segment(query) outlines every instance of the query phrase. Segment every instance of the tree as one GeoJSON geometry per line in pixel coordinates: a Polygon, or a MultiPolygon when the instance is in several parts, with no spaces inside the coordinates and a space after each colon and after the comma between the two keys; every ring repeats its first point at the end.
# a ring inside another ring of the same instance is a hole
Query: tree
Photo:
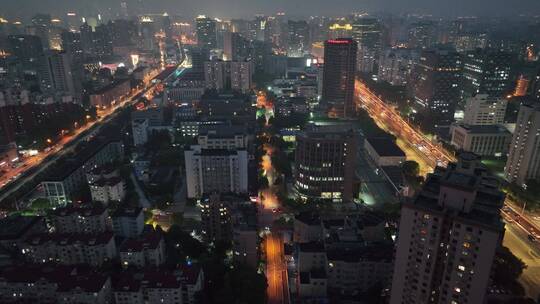
{"type": "Polygon", "coordinates": [[[254,269],[248,266],[239,264],[233,266],[233,268],[225,274],[223,287],[218,291],[217,296],[214,300],[218,303],[229,304],[227,303],[250,304],[266,303],[266,293],[267,283],[264,275],[260,274],[254,269]]]}
{"type": "Polygon", "coordinates": [[[50,199],[44,198],[37,198],[39,199],[35,199],[31,204],[31,208],[34,210],[40,210],[49,209],[51,208],[51,204],[49,200],[50,199]]]}
{"type": "Polygon", "coordinates": [[[146,144],[146,148],[151,151],[157,151],[162,149],[166,149],[171,147],[171,137],[168,131],[166,130],[161,130],[159,131],[155,131],[150,134],[148,140],[146,144]]]}
{"type": "Polygon", "coordinates": [[[410,160],[406,160],[402,165],[402,170],[405,176],[410,177],[416,177],[418,176],[420,172],[420,168],[418,163],[416,161],[410,160]]]}
{"type": "Polygon", "coordinates": [[[168,264],[173,265],[177,264],[185,260],[188,255],[191,258],[198,259],[206,252],[206,248],[201,242],[194,238],[188,233],[184,231],[178,225],[174,224],[169,228],[165,235],[166,246],[168,255],[168,264]]]}
{"type": "Polygon", "coordinates": [[[524,293],[523,288],[517,281],[526,267],[526,264],[514,255],[507,247],[502,246],[496,253],[493,264],[493,282],[497,285],[506,289],[511,290],[514,294],[519,295],[523,295],[524,293]]]}

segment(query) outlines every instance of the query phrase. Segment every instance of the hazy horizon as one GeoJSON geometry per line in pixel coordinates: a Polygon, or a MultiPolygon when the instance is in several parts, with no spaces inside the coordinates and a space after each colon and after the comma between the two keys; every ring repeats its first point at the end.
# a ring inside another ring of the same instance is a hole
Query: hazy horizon
{"type": "MultiPolygon", "coordinates": [[[[405,14],[429,14],[440,17],[473,16],[484,16],[510,17],[525,14],[531,16],[540,15],[540,0],[523,0],[514,2],[509,5],[507,0],[457,0],[453,1],[443,0],[327,0],[275,0],[271,1],[253,0],[200,0],[196,1],[178,0],[126,0],[129,11],[143,13],[156,13],[166,11],[173,15],[192,16],[199,14],[204,14],[215,17],[230,18],[244,18],[259,14],[270,15],[284,11],[287,15],[301,17],[313,15],[324,15],[329,16],[346,15],[352,12],[359,12],[405,14]]],[[[8,0],[2,0],[3,4],[0,16],[14,18],[14,17],[27,18],[37,13],[49,13],[60,18],[66,12],[71,10],[83,15],[88,15],[100,13],[106,17],[114,17],[120,10],[120,0],[20,0],[16,1],[8,0]]]]}

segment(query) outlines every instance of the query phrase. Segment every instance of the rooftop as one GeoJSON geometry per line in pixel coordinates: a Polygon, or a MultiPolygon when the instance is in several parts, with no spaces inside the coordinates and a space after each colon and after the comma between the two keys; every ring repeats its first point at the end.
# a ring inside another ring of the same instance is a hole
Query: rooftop
{"type": "Polygon", "coordinates": [[[79,145],[81,147],[75,155],[74,157],[66,159],[62,162],[57,162],[58,166],[53,166],[52,170],[48,173],[47,178],[44,179],[44,182],[51,181],[56,181],[60,182],[65,180],[69,176],[108,145],[112,143],[117,142],[121,143],[121,141],[111,138],[106,139],[104,138],[96,138],[92,140],[79,145]]]}
{"type": "Polygon", "coordinates": [[[375,138],[366,138],[366,140],[372,148],[376,151],[379,156],[385,157],[406,157],[405,153],[398,147],[394,141],[388,138],[381,138],[377,137],[375,138]]]}
{"type": "Polygon", "coordinates": [[[26,234],[32,227],[40,222],[44,222],[44,218],[39,216],[28,216],[12,215],[14,216],[9,216],[0,220],[0,240],[14,240],[19,238],[26,234]]]}
{"type": "Polygon", "coordinates": [[[310,242],[306,243],[300,243],[299,246],[300,252],[309,252],[311,253],[324,252],[325,250],[324,244],[321,242],[310,242]]]}
{"type": "Polygon", "coordinates": [[[229,125],[225,127],[222,125],[204,125],[199,128],[199,136],[207,136],[213,138],[233,137],[236,135],[247,135],[247,128],[243,125],[229,125]]]}
{"type": "Polygon", "coordinates": [[[125,207],[120,207],[114,211],[112,215],[113,219],[115,217],[137,217],[142,214],[143,209],[139,207],[135,208],[125,207]]]}
{"type": "Polygon", "coordinates": [[[59,283],[57,291],[60,292],[67,292],[78,289],[90,293],[95,293],[101,291],[106,283],[110,278],[102,274],[94,273],[88,275],[82,276],[73,276],[59,283]]]}
{"type": "Polygon", "coordinates": [[[191,265],[184,265],[180,266],[181,277],[180,278],[182,283],[192,285],[196,284],[202,269],[199,265],[193,264],[191,265]]]}
{"type": "Polygon", "coordinates": [[[33,235],[26,239],[26,243],[35,246],[39,246],[47,243],[52,242],[59,246],[63,246],[72,245],[78,243],[88,246],[104,245],[108,243],[112,240],[114,236],[112,232],[105,232],[101,233],[88,234],[80,233],[68,233],[64,234],[56,233],[45,233],[33,235]]]}
{"type": "Polygon", "coordinates": [[[459,124],[458,126],[462,128],[468,132],[468,133],[479,134],[505,134],[509,136],[511,135],[510,131],[503,126],[499,125],[471,125],[459,124]]]}
{"type": "Polygon", "coordinates": [[[118,184],[122,182],[123,180],[121,177],[117,176],[109,178],[101,178],[93,183],[91,186],[101,187],[108,186],[113,186],[118,184]]]}
{"type": "Polygon", "coordinates": [[[143,235],[136,239],[128,239],[122,244],[120,248],[120,252],[139,252],[148,249],[158,249],[159,245],[163,238],[161,230],[153,230],[144,233],[143,235]]]}
{"type": "Polygon", "coordinates": [[[500,210],[504,204],[505,194],[499,188],[499,182],[496,177],[492,176],[488,171],[479,161],[479,159],[473,159],[469,155],[473,153],[466,153],[461,159],[466,164],[454,163],[450,163],[447,168],[437,167],[434,173],[428,175],[427,179],[421,191],[410,201],[405,202],[404,206],[417,209],[428,210],[431,212],[441,214],[449,214],[458,220],[477,225],[481,225],[489,229],[496,230],[500,230],[504,229],[504,224],[501,217],[500,210]],[[439,195],[442,187],[454,188],[460,191],[465,191],[470,193],[474,193],[474,198],[469,211],[453,209],[443,206],[439,202],[439,195]]]}
{"type": "Polygon", "coordinates": [[[108,210],[101,204],[92,204],[77,206],[72,204],[65,207],[59,208],[53,211],[53,215],[58,217],[71,216],[80,216],[85,217],[98,216],[103,214],[108,210]]]}
{"type": "Polygon", "coordinates": [[[331,250],[327,251],[327,257],[328,261],[342,261],[350,263],[355,263],[363,261],[380,262],[392,262],[393,256],[393,245],[389,244],[385,244],[381,245],[374,245],[350,248],[341,248],[335,250],[331,250]]]}
{"type": "Polygon", "coordinates": [[[313,212],[302,212],[295,216],[295,219],[307,225],[314,226],[320,226],[321,224],[321,219],[319,215],[317,213],[313,212]]]}

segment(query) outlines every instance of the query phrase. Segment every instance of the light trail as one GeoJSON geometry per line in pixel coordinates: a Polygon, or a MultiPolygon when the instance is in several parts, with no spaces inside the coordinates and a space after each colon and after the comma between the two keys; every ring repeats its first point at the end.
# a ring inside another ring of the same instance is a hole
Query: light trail
{"type": "Polygon", "coordinates": [[[440,145],[434,143],[423,134],[403,119],[399,113],[391,106],[386,103],[372,91],[368,88],[366,84],[357,79],[355,86],[355,102],[357,107],[365,109],[376,123],[383,125],[385,129],[406,143],[418,153],[432,168],[438,165],[442,166],[446,166],[448,162],[455,162],[455,157],[447,151],[440,145]]]}

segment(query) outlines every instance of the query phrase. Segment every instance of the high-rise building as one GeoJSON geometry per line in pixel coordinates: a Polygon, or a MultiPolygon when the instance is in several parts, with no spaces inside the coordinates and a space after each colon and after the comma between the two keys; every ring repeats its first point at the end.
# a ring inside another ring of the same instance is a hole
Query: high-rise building
{"type": "Polygon", "coordinates": [[[230,211],[225,201],[222,200],[220,194],[216,193],[212,193],[201,201],[201,220],[203,232],[203,237],[210,242],[219,240],[222,241],[232,241],[232,224],[230,211]]]}
{"type": "Polygon", "coordinates": [[[501,244],[504,233],[504,225],[500,212],[506,196],[499,190],[499,183],[496,177],[490,175],[482,165],[478,156],[471,153],[462,153],[457,163],[450,163],[447,168],[438,167],[433,174],[429,174],[423,188],[413,200],[402,203],[400,224],[396,250],[390,304],[457,303],[484,303],[496,250],[501,244]]]}
{"type": "Polygon", "coordinates": [[[310,50],[309,27],[307,22],[303,20],[298,21],[288,20],[288,42],[287,55],[290,57],[302,57],[306,52],[310,50]]]}
{"type": "Polygon", "coordinates": [[[40,76],[42,91],[49,92],[61,92],[77,98],[79,94],[75,90],[74,78],[72,74],[72,62],[71,57],[67,52],[49,51],[44,57],[44,62],[45,66],[40,76]]]}
{"type": "Polygon", "coordinates": [[[378,79],[389,83],[396,86],[404,86],[408,84],[412,72],[415,65],[419,59],[419,54],[416,50],[410,49],[388,49],[381,54],[378,64],[378,79]]]}
{"type": "Polygon", "coordinates": [[[331,24],[328,29],[328,39],[348,38],[352,38],[353,28],[352,24],[348,23],[341,22],[341,23],[337,22],[332,24],[331,24]]]}
{"type": "Polygon", "coordinates": [[[412,48],[423,49],[428,49],[434,46],[437,42],[437,27],[434,21],[425,20],[413,23],[409,27],[408,36],[408,47],[412,48]]]}
{"type": "Polygon", "coordinates": [[[254,70],[253,62],[249,61],[228,61],[214,60],[205,63],[205,69],[204,73],[206,86],[209,89],[214,89],[219,91],[224,90],[232,90],[244,92],[251,91],[253,70],[254,70]]]}
{"type": "Polygon", "coordinates": [[[464,97],[469,97],[479,93],[488,94],[494,97],[501,97],[506,96],[509,91],[511,82],[511,71],[515,57],[510,53],[491,49],[478,49],[466,53],[463,60],[463,85],[464,97]]]}
{"type": "Polygon", "coordinates": [[[52,19],[50,14],[37,14],[32,17],[31,21],[32,25],[27,28],[28,33],[39,37],[42,43],[43,47],[47,48],[49,47],[49,43],[50,31],[52,27],[52,19]]]}
{"type": "Polygon", "coordinates": [[[155,50],[156,46],[156,40],[155,36],[156,30],[156,25],[153,19],[149,16],[145,16],[140,19],[140,40],[141,46],[143,50],[151,51],[155,50]]]}
{"type": "Polygon", "coordinates": [[[18,61],[21,65],[23,69],[27,69],[36,71],[39,67],[39,63],[43,55],[43,49],[42,42],[38,36],[26,35],[9,35],[8,38],[8,43],[12,54],[16,57],[18,61]]]}
{"type": "Polygon", "coordinates": [[[190,146],[192,147],[184,152],[185,158],[185,163],[187,187],[187,196],[190,198],[199,198],[206,194],[214,192],[225,193],[247,193],[248,188],[248,156],[246,150],[205,149],[203,149],[199,146],[190,146]]]}
{"type": "Polygon", "coordinates": [[[530,101],[521,105],[516,124],[505,169],[505,177],[507,181],[526,187],[526,183],[530,179],[540,178],[540,105],[537,101],[530,101]]]}
{"type": "Polygon", "coordinates": [[[478,94],[475,96],[471,97],[466,100],[463,123],[470,125],[492,125],[503,124],[505,116],[508,101],[506,99],[493,97],[487,94],[478,94]]]}
{"type": "Polygon", "coordinates": [[[85,56],[91,56],[94,54],[94,50],[95,48],[93,42],[93,28],[86,22],[81,25],[79,29],[81,38],[80,39],[81,43],[81,47],[85,56]]]}
{"type": "Polygon", "coordinates": [[[116,19],[118,20],[110,21],[107,25],[111,32],[112,41],[114,47],[121,46],[119,47],[126,46],[133,46],[137,40],[138,32],[137,23],[132,20],[116,19]]]}
{"type": "Polygon", "coordinates": [[[410,83],[413,88],[415,102],[415,107],[421,118],[421,124],[428,129],[442,125],[449,125],[453,120],[456,106],[460,100],[460,90],[459,86],[461,73],[460,68],[461,64],[459,55],[455,50],[448,48],[438,48],[422,51],[419,62],[416,66],[414,73],[414,81],[410,83]]]}
{"type": "Polygon", "coordinates": [[[352,37],[358,44],[358,50],[357,63],[359,71],[369,73],[374,71],[376,62],[380,54],[382,42],[382,31],[381,26],[377,19],[368,17],[361,17],[355,19],[352,25],[352,37]]]}
{"type": "Polygon", "coordinates": [[[354,94],[354,90],[356,67],[357,43],[352,39],[336,39],[325,41],[324,62],[322,97],[323,103],[327,105],[327,109],[330,116],[339,117],[351,117],[355,115],[354,94]]]}
{"type": "Polygon", "coordinates": [[[216,22],[214,19],[208,18],[205,16],[200,16],[196,18],[196,25],[198,46],[202,48],[213,49],[217,47],[217,33],[216,22]]]}
{"type": "Polygon", "coordinates": [[[455,38],[454,44],[458,52],[464,52],[471,51],[475,50],[479,48],[482,49],[486,47],[488,38],[486,33],[480,32],[481,33],[472,32],[474,33],[468,32],[470,33],[463,33],[456,37],[455,38]]]}
{"type": "Polygon", "coordinates": [[[224,38],[223,45],[224,43],[223,54],[223,59],[230,61],[244,61],[250,57],[250,50],[249,41],[243,37],[239,33],[229,32],[224,32],[224,38]]]}
{"type": "Polygon", "coordinates": [[[78,61],[80,62],[83,58],[84,53],[83,50],[81,40],[81,34],[69,31],[64,31],[61,36],[62,38],[62,50],[69,54],[73,59],[74,61],[78,61]]]}
{"type": "Polygon", "coordinates": [[[334,201],[339,202],[352,200],[355,194],[357,154],[358,140],[358,134],[349,125],[323,126],[309,125],[305,131],[297,135],[296,139],[295,160],[295,187],[302,198],[334,201]]]}

